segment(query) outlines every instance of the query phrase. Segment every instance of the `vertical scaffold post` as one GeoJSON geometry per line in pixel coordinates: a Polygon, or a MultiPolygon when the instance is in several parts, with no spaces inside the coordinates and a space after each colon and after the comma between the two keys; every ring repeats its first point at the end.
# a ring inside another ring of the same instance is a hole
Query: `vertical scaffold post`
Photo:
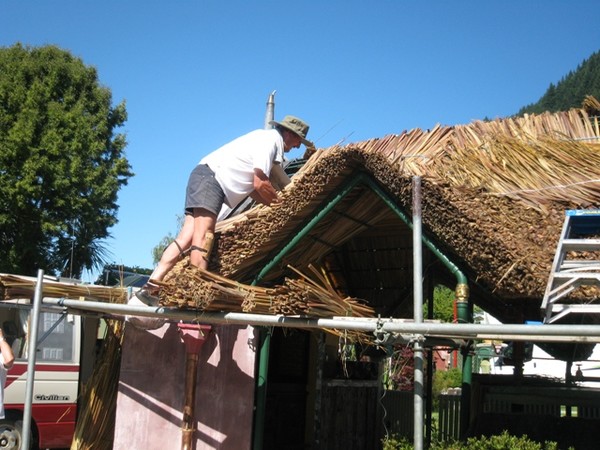
{"type": "Polygon", "coordinates": [[[35,372],[35,368],[38,340],[38,328],[40,312],[40,306],[42,301],[43,291],[43,283],[44,271],[40,269],[38,273],[35,292],[29,332],[28,363],[27,370],[26,391],[24,407],[23,422],[23,440],[21,448],[26,449],[30,449],[31,435],[31,410],[33,398],[33,392],[35,372]]]}
{"type": "MultiPolygon", "coordinates": [[[[413,310],[414,322],[418,324],[423,322],[423,292],[422,269],[422,235],[421,190],[421,177],[415,176],[412,183],[413,199],[413,268],[414,308],[413,310]]],[[[424,375],[423,371],[424,365],[423,335],[417,335],[413,343],[414,362],[414,450],[423,450],[423,436],[424,414],[423,416],[424,375]]]]}

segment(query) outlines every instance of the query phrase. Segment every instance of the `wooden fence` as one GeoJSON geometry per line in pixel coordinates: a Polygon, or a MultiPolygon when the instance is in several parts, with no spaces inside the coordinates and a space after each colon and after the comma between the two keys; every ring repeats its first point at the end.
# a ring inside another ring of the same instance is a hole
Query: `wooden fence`
{"type": "MultiPolygon", "coordinates": [[[[408,438],[411,441],[414,433],[414,399],[412,391],[383,391],[383,395],[380,402],[382,422],[385,426],[381,434],[395,435],[408,438]]],[[[439,408],[438,421],[434,428],[437,426],[437,439],[443,441],[459,439],[460,427],[460,407],[461,397],[460,393],[451,393],[439,396],[439,408]]]]}
{"type": "Polygon", "coordinates": [[[314,448],[330,450],[377,450],[381,447],[377,424],[377,407],[378,386],[376,381],[329,380],[323,384],[322,393],[322,413],[320,417],[319,443],[314,448]]]}
{"type": "Polygon", "coordinates": [[[382,435],[396,435],[412,439],[413,435],[414,417],[413,413],[414,409],[413,391],[403,391],[383,390],[380,401],[381,415],[383,426],[382,435]]]}
{"type": "Polygon", "coordinates": [[[443,394],[439,395],[438,437],[439,441],[458,440],[460,436],[460,413],[461,397],[460,393],[454,393],[450,394],[443,394]]]}

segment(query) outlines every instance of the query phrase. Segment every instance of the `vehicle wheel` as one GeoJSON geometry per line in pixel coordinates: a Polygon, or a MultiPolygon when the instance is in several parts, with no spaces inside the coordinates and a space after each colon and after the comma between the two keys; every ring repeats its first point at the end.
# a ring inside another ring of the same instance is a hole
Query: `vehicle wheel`
{"type": "Polygon", "coordinates": [[[0,450],[19,450],[23,439],[22,434],[22,420],[2,419],[0,422],[0,450]]]}

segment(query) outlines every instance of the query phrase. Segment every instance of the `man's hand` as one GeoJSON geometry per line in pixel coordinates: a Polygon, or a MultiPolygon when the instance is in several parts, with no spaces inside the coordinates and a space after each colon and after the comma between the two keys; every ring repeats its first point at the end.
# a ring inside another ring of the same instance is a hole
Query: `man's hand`
{"type": "Polygon", "coordinates": [[[311,142],[310,145],[307,145],[305,151],[304,156],[303,154],[303,159],[308,159],[316,152],[316,148],[314,144],[314,143],[311,142]]]}
{"type": "Polygon", "coordinates": [[[252,198],[257,201],[268,206],[274,203],[278,203],[280,200],[278,196],[276,191],[271,184],[268,177],[264,173],[261,169],[254,169],[254,195],[251,195],[252,198]]]}

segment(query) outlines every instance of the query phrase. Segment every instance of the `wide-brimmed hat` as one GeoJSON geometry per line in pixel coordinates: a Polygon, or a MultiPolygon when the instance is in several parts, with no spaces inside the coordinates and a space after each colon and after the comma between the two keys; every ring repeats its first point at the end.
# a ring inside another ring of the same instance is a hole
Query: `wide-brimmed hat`
{"type": "Polygon", "coordinates": [[[294,116],[286,115],[282,121],[278,122],[274,120],[270,121],[269,124],[275,126],[280,126],[286,128],[300,137],[302,142],[306,146],[313,146],[312,142],[308,141],[306,138],[309,129],[309,125],[302,120],[294,116]]]}

